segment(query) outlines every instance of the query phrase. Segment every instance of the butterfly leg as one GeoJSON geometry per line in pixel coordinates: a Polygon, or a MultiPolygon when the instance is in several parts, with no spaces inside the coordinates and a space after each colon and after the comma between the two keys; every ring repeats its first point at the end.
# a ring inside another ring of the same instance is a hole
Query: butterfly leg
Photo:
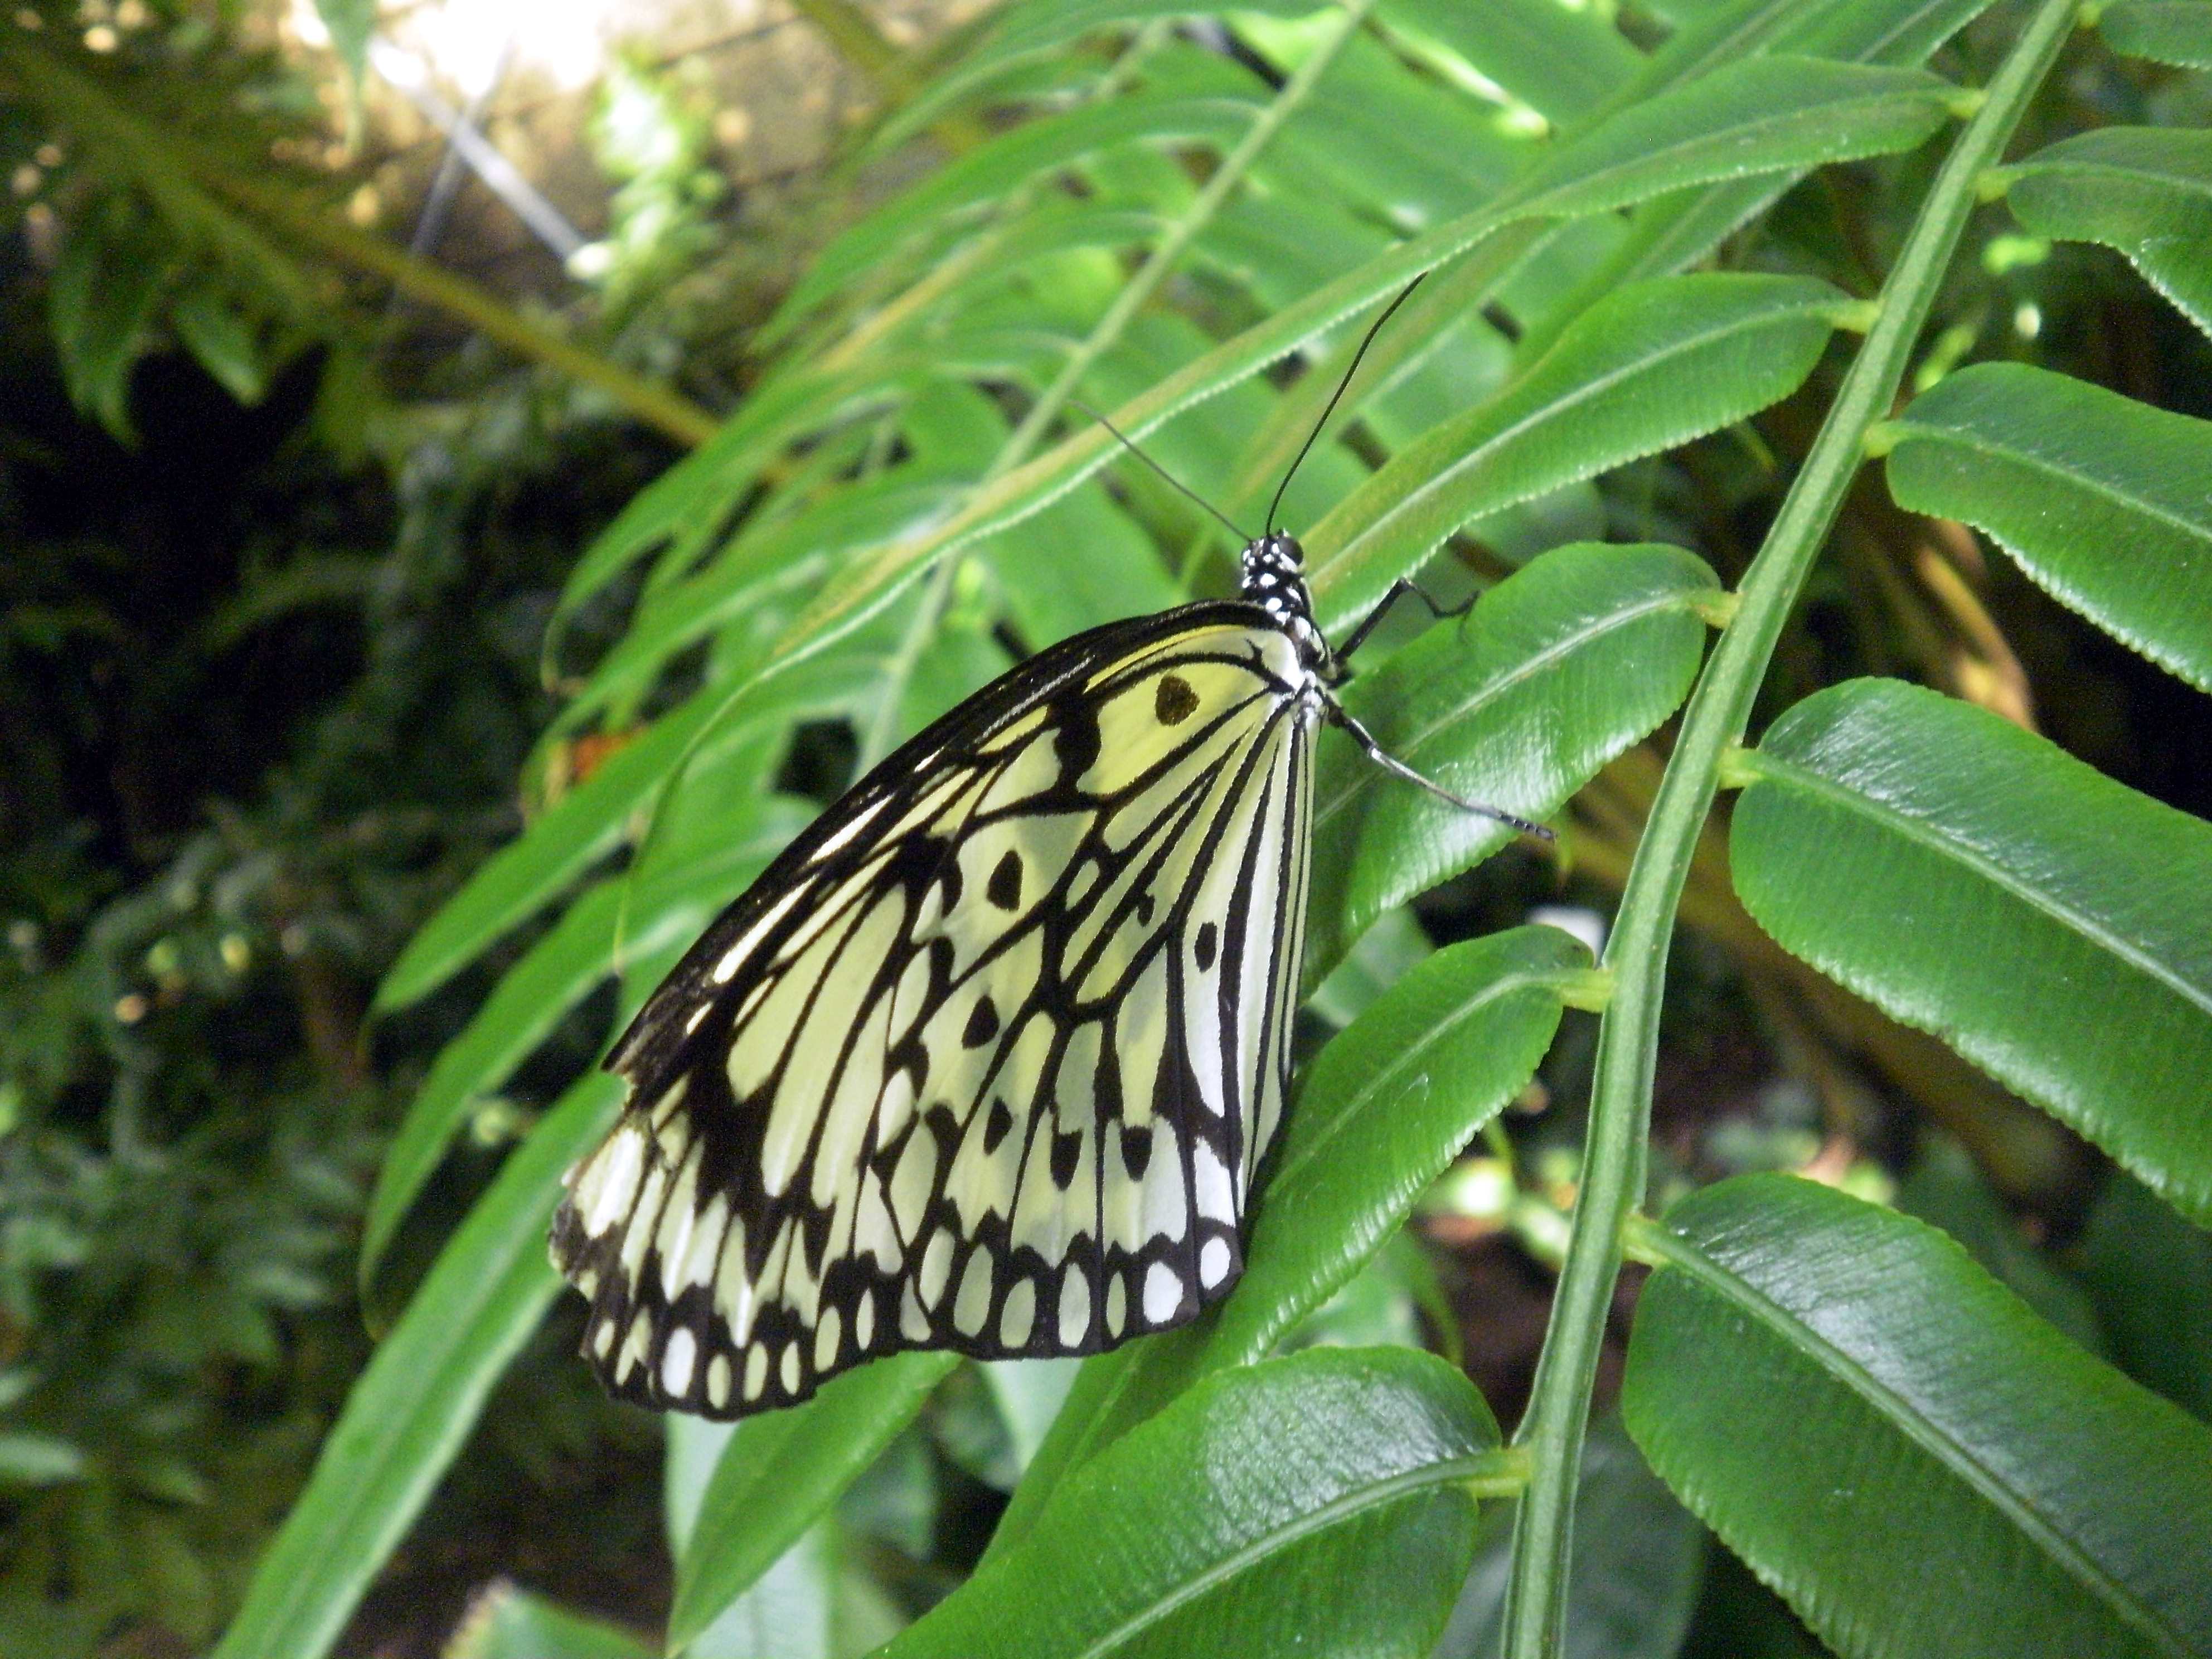
{"type": "Polygon", "coordinates": [[[1334,648],[1334,654],[1340,662],[1348,659],[1382,622],[1397,600],[1408,595],[1419,599],[1436,619],[1467,615],[1474,602],[1472,597],[1458,607],[1442,607],[1412,580],[1401,577],[1395,580],[1382,598],[1357,625],[1341,646],[1334,648]]]}
{"type": "Polygon", "coordinates": [[[1483,816],[1547,841],[1556,838],[1549,829],[1494,806],[1468,799],[1449,792],[1388,753],[1361,724],[1332,699],[1328,719],[1345,731],[1358,744],[1368,759],[1390,774],[1417,785],[1457,808],[1483,816]]]}

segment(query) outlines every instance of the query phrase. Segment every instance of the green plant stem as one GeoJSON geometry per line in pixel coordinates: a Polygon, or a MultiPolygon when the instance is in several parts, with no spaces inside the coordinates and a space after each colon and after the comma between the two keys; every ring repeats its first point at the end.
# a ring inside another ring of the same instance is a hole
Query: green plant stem
{"type": "Polygon", "coordinates": [[[258,220],[339,264],[381,276],[413,298],[455,315],[514,352],[601,392],[631,414],[690,447],[703,442],[720,428],[717,416],[675,392],[541,329],[481,287],[405,252],[325,210],[234,172],[173,133],[155,133],[121,106],[106,90],[13,28],[0,32],[0,60],[14,70],[17,85],[120,173],[143,186],[184,239],[198,242],[276,289],[297,319],[326,335],[337,332],[307,279],[264,239],[251,221],[258,220]],[[241,222],[212,198],[250,216],[241,222]]]}
{"type": "Polygon", "coordinates": [[[1642,1193],[1662,996],[1673,921],[1727,749],[1741,740],[1775,644],[1863,458],[1865,433],[1887,412],[1976,198],[1978,176],[1996,160],[2063,42],[2080,0],[2042,0],[1938,174],[1882,293],[1880,313],[1740,590],[1741,609],[1722,635],[1693,695],[1626,885],[1606,963],[1618,977],[1601,1027],[1582,1187],[1528,1413],[1516,1441],[1531,1452],[1534,1474],[1518,1510],[1503,1646],[1504,1659],[1547,1659],[1560,1651],[1577,1474],[1607,1309],[1620,1262],[1624,1225],[1642,1193]]]}
{"type": "MultiPolygon", "coordinates": [[[[1005,442],[975,484],[981,489],[1029,459],[1092,365],[1120,340],[1130,322],[1153,295],[1190,244],[1213,219],[1290,116],[1300,106],[1370,11],[1376,0],[1348,0],[1339,27],[1322,40],[1227,155],[1188,206],[1176,220],[1005,442]]],[[[884,700],[861,744],[860,767],[864,770],[888,752],[896,727],[901,690],[911,675],[948,595],[958,559],[950,552],[940,557],[887,674],[891,691],[884,700]]]]}

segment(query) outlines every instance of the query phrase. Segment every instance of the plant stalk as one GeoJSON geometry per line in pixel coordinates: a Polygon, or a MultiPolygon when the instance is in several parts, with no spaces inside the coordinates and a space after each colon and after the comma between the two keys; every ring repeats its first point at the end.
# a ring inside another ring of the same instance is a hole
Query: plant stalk
{"type": "Polygon", "coordinates": [[[1618,979],[1601,1025],[1583,1182],[1528,1413],[1516,1439],[1532,1454],[1533,1476],[1519,1507],[1503,1639],[1504,1659],[1547,1659],[1561,1651],[1577,1475],[1607,1314],[1621,1259],[1623,1231],[1644,1190],[1648,1129],[1663,984],[1674,918],[1728,746],[1741,741],[1774,647],[1863,459],[1865,434],[1889,410],[1977,197],[1978,178],[1996,161],[2064,41],[2081,0],[2042,0],[1938,174],[1882,293],[1879,313],[1740,591],[1741,608],[1721,637],[1693,694],[1628,878],[1606,960],[1618,979]]]}

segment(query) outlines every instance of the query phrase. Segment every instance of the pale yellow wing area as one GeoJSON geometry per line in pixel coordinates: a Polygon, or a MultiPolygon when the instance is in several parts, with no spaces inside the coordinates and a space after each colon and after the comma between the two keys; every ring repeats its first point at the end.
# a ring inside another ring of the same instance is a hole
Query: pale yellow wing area
{"type": "Polygon", "coordinates": [[[555,1258],[593,1303],[585,1350],[617,1393],[722,1417],[793,1402],[859,1359],[918,1346],[991,1356],[1085,1353],[1188,1319],[1227,1291],[1243,1265],[1240,1226],[1255,1165],[1280,1115],[1306,896],[1312,733],[1320,705],[1289,637],[1245,607],[1219,604],[1105,631],[1026,664],[896,754],[829,811],[700,941],[615,1053],[634,1095],[609,1141],[577,1167],[555,1230],[555,1258]]]}

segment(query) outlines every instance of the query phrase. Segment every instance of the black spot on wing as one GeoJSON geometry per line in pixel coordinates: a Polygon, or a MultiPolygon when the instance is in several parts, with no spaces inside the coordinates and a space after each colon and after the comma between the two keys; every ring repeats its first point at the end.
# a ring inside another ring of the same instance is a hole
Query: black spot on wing
{"type": "Polygon", "coordinates": [[[992,998],[986,994],[979,998],[963,1031],[962,1041],[963,1047],[969,1049],[979,1048],[995,1036],[1000,1029],[1000,1018],[992,998]]]}
{"type": "Polygon", "coordinates": [[[988,901],[1000,909],[1010,912],[1018,908],[1022,886],[1022,863],[1018,851],[1010,848],[994,869],[987,884],[986,896],[988,901]]]}
{"type": "Polygon", "coordinates": [[[1177,674],[1167,673],[1159,677],[1155,695],[1155,714],[1162,725],[1171,726],[1181,724],[1197,708],[1199,700],[1190,684],[1177,674]]]}
{"type": "Polygon", "coordinates": [[[984,1152],[988,1155],[994,1152],[1014,1127],[1014,1117],[1003,1099],[994,1097],[985,1126],[984,1152]]]}
{"type": "Polygon", "coordinates": [[[1125,1127],[1121,1130],[1122,1160],[1132,1179],[1141,1181],[1148,1166],[1153,1144],[1153,1135],[1151,1127],[1125,1127]]]}
{"type": "Polygon", "coordinates": [[[1216,958],[1218,945],[1218,928],[1215,922],[1209,920],[1202,924],[1197,933],[1194,944],[1194,956],[1197,965],[1201,971],[1210,970],[1216,958]]]}
{"type": "Polygon", "coordinates": [[[1068,1189],[1076,1172],[1085,1136],[1082,1129],[1065,1133],[1055,1132],[1053,1136],[1049,1157],[1050,1176],[1056,1188],[1063,1192],[1068,1189]]]}

